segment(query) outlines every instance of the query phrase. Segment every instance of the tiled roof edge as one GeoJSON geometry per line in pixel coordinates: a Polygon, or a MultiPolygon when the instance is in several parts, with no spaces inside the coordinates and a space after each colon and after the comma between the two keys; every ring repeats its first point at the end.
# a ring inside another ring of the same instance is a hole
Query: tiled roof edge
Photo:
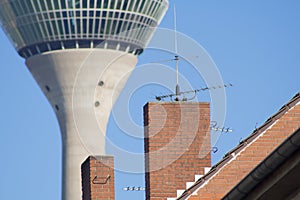
{"type": "Polygon", "coordinates": [[[290,156],[299,150],[300,146],[300,128],[299,128],[281,144],[269,155],[258,165],[246,176],[234,187],[221,199],[227,200],[231,199],[231,195],[233,195],[236,197],[233,199],[241,199],[246,196],[258,185],[268,176],[277,170],[280,165],[290,158],[290,156]],[[273,163],[271,168],[269,163],[273,163]]]}
{"type": "Polygon", "coordinates": [[[240,142],[240,144],[232,150],[227,153],[220,162],[213,166],[211,170],[206,175],[201,178],[192,186],[183,193],[177,200],[184,200],[191,195],[200,187],[205,183],[217,173],[219,172],[221,168],[225,165],[234,157],[233,154],[236,154],[243,150],[246,146],[254,140],[271,126],[280,118],[293,107],[299,103],[300,103],[300,92],[299,92],[286,104],[275,114],[271,117],[261,126],[255,130],[254,131],[251,135],[244,140],[240,142]]]}

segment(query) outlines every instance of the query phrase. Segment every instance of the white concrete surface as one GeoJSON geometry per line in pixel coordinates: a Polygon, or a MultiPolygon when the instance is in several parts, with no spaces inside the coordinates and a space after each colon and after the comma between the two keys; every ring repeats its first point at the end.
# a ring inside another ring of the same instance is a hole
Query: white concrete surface
{"type": "Polygon", "coordinates": [[[76,49],[72,50],[66,50],[54,51],[35,56],[27,59],[26,64],[51,104],[57,116],[60,126],[62,138],[63,150],[62,200],[82,200],[81,185],[81,165],[86,158],[90,155],[105,155],[105,143],[106,127],[112,107],[124,86],[130,74],[137,62],[137,58],[133,55],[115,51],[96,49],[76,49]],[[103,87],[98,85],[99,81],[104,81],[103,87]],[[94,104],[97,102],[101,103],[98,107],[94,104]]]}

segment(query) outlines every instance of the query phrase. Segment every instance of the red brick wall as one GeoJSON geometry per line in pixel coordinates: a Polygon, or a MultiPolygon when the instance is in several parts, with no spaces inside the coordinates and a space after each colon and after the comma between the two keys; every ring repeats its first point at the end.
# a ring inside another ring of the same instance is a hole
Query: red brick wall
{"type": "Polygon", "coordinates": [[[202,187],[197,191],[198,194],[189,198],[189,200],[217,200],[221,199],[249,173],[260,163],[292,134],[300,127],[300,104],[299,104],[287,111],[287,112],[277,120],[274,124],[252,143],[251,143],[233,160],[226,165],[210,180],[202,187]]]}
{"type": "Polygon", "coordinates": [[[209,103],[175,102],[170,103],[149,103],[144,106],[145,143],[146,197],[147,200],[164,200],[168,197],[176,197],[176,190],[182,189],[186,189],[186,182],[194,182],[194,175],[204,173],[204,167],[211,167],[210,125],[210,107],[209,103]]]}
{"type": "Polygon", "coordinates": [[[91,156],[81,165],[82,177],[82,184],[83,200],[114,200],[115,196],[114,187],[114,158],[110,156],[97,156],[95,157],[91,156]]]}

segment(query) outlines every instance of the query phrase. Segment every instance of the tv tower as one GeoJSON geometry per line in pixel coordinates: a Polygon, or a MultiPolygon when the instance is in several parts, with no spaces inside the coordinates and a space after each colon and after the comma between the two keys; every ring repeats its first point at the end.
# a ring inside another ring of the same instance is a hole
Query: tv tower
{"type": "Polygon", "coordinates": [[[90,155],[105,155],[105,136],[107,122],[113,105],[137,62],[137,56],[141,54],[151,38],[155,30],[165,14],[168,7],[168,0],[38,0],[0,0],[0,23],[19,55],[26,59],[26,65],[49,101],[55,112],[61,129],[63,161],[62,190],[62,200],[81,200],[81,176],[80,167],[83,161],[90,155]],[[97,121],[99,126],[92,122],[93,120],[97,121]]]}

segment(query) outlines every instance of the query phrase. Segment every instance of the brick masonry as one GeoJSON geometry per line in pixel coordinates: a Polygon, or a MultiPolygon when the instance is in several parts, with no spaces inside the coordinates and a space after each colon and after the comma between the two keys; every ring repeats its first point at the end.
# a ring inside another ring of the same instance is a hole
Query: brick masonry
{"type": "Polygon", "coordinates": [[[300,105],[299,103],[284,114],[268,129],[264,132],[255,140],[251,143],[243,150],[237,155],[235,155],[234,159],[228,163],[228,164],[221,168],[219,172],[209,180],[202,187],[197,190],[197,195],[187,198],[190,200],[217,200],[221,199],[249,173],[269,155],[282,143],[292,134],[300,127],[300,105]]]}
{"type": "Polygon", "coordinates": [[[114,158],[110,156],[91,156],[81,165],[82,181],[82,191],[83,195],[82,200],[115,200],[114,183],[114,158]]]}
{"type": "Polygon", "coordinates": [[[144,106],[144,112],[145,156],[145,168],[146,172],[145,176],[146,186],[146,200],[165,200],[169,197],[176,197],[176,190],[186,188],[186,182],[194,182],[194,175],[204,173],[204,167],[211,167],[210,125],[210,107],[209,103],[177,102],[171,102],[169,103],[149,103],[144,106]]]}

